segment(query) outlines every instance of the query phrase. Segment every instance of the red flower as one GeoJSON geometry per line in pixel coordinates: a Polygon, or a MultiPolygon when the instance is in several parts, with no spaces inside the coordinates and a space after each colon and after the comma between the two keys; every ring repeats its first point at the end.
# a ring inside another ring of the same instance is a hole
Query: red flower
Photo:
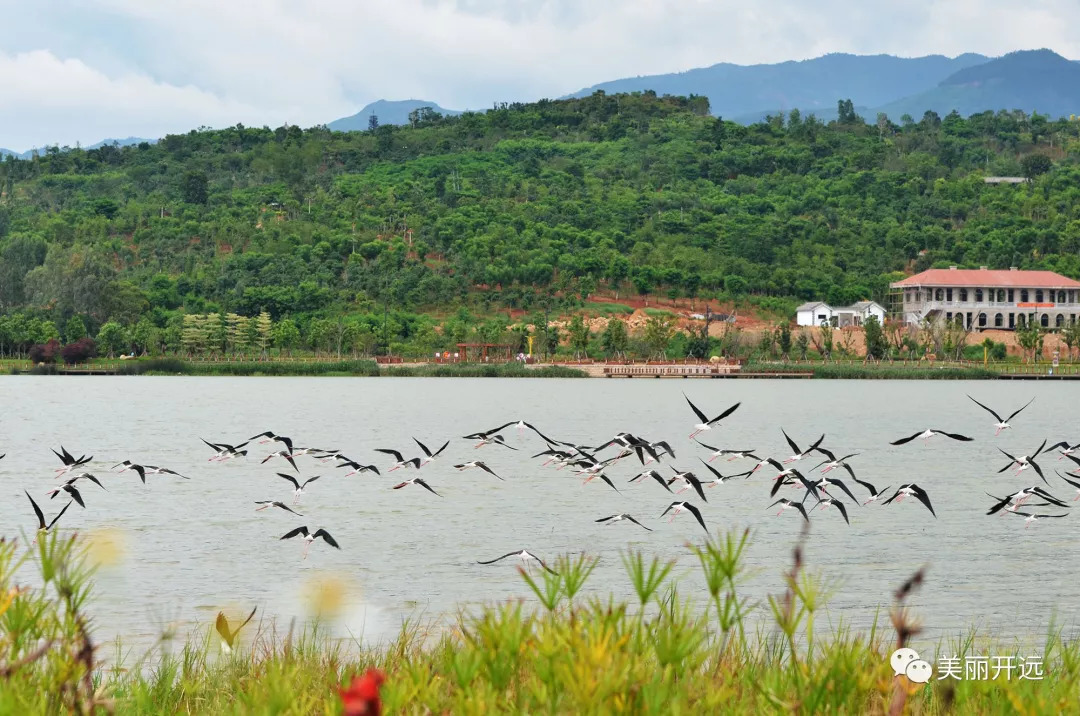
{"type": "Polygon", "coordinates": [[[344,716],[380,716],[382,712],[379,690],[386,676],[376,668],[369,668],[363,677],[354,676],[348,688],[344,689],[339,687],[339,694],[342,701],[344,716]]]}

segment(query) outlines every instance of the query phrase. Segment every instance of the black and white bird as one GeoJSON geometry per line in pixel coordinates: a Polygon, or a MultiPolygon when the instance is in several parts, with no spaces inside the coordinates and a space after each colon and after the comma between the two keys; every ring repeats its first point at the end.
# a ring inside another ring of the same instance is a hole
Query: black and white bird
{"type": "Polygon", "coordinates": [[[303,537],[306,543],[304,550],[304,559],[306,559],[311,545],[315,540],[321,537],[325,542],[331,546],[340,550],[340,546],[330,534],[325,530],[321,528],[313,533],[309,532],[307,526],[301,526],[283,535],[280,540],[289,539],[299,535],[303,537]]]}
{"type": "Polygon", "coordinates": [[[858,500],[847,485],[840,480],[824,476],[813,483],[818,490],[830,497],[828,490],[833,487],[838,487],[850,497],[855,504],[860,504],[858,500]]]}
{"type": "Polygon", "coordinates": [[[712,452],[707,462],[711,462],[718,457],[726,457],[729,462],[740,458],[751,458],[757,460],[762,459],[753,454],[753,449],[724,449],[711,446],[696,440],[694,441],[712,452]]]}
{"type": "Polygon", "coordinates": [[[968,395],[969,399],[977,405],[991,414],[997,421],[994,426],[996,430],[995,436],[999,435],[1002,431],[1011,428],[1010,421],[1033,402],[1034,397],[1024,405],[1003,419],[998,413],[987,406],[968,395]]]}
{"type": "Polygon", "coordinates": [[[710,419],[698,408],[694,405],[684,393],[684,397],[689,406],[699,421],[694,427],[693,431],[688,437],[693,438],[702,432],[710,430],[722,420],[733,414],[740,407],[741,403],[736,403],[728,408],[717,416],[710,419]]]}
{"type": "Polygon", "coordinates": [[[336,466],[337,468],[348,467],[352,468],[352,471],[346,474],[345,477],[349,477],[357,474],[361,474],[365,472],[373,472],[377,475],[381,474],[376,465],[363,465],[355,461],[350,460],[346,460],[336,466]]]}
{"type": "Polygon", "coordinates": [[[714,479],[702,482],[703,486],[714,487],[730,480],[741,477],[747,477],[752,473],[748,471],[725,476],[706,462],[698,458],[702,463],[714,476],[714,479]]]}
{"type": "Polygon", "coordinates": [[[1041,514],[1029,513],[1021,511],[1015,511],[1011,513],[1025,517],[1025,529],[1029,527],[1031,523],[1043,518],[1059,518],[1068,516],[1068,513],[1056,514],[1041,514]]]}
{"type": "Polygon", "coordinates": [[[803,516],[804,520],[809,521],[808,515],[804,506],[801,502],[796,502],[786,498],[780,498],[769,506],[771,508],[781,504],[780,510],[776,514],[777,518],[785,511],[791,509],[795,509],[803,516]]]}
{"type": "Polygon", "coordinates": [[[148,465],[142,465],[126,460],[113,466],[113,469],[122,465],[125,466],[117,474],[123,473],[128,470],[134,470],[139,474],[141,481],[145,484],[147,475],[164,474],[173,475],[185,479],[191,479],[171,469],[148,465]]]}
{"type": "Polygon", "coordinates": [[[294,469],[299,475],[299,469],[290,450],[284,448],[281,450],[273,452],[267,455],[262,459],[260,464],[264,464],[275,457],[279,457],[286,460],[294,469]]]}
{"type": "Polygon", "coordinates": [[[1054,505],[1060,507],[1067,507],[1067,505],[1040,487],[1036,486],[1025,488],[1003,498],[998,498],[998,502],[988,510],[987,515],[992,515],[1004,509],[1008,509],[1013,512],[1017,507],[1023,506],[1033,496],[1045,500],[1047,505],[1054,505]]]}
{"type": "Polygon", "coordinates": [[[235,446],[222,443],[212,443],[201,438],[199,439],[215,451],[215,455],[208,459],[208,461],[223,461],[244,456],[246,456],[248,451],[243,449],[249,442],[245,442],[235,446]]]}
{"type": "Polygon", "coordinates": [[[912,483],[908,483],[900,486],[893,495],[882,503],[887,505],[895,501],[900,504],[906,496],[913,496],[925,505],[928,510],[936,517],[936,514],[932,506],[927,492],[916,484],[912,483]]]}
{"type": "Polygon", "coordinates": [[[1018,475],[1029,467],[1035,470],[1035,471],[1045,483],[1049,484],[1044,475],[1039,465],[1033,461],[1040,454],[1045,446],[1047,441],[1045,439],[1039,448],[1030,456],[1025,455],[1016,457],[1005,451],[999,448],[997,449],[1012,461],[997,471],[999,473],[1004,472],[1016,465],[1016,470],[1014,474],[1018,475]]]}
{"type": "Polygon", "coordinates": [[[669,486],[677,481],[684,483],[683,487],[678,490],[675,494],[679,494],[689,489],[693,488],[694,490],[703,501],[707,501],[700,481],[692,471],[680,471],[672,466],[671,468],[675,474],[667,481],[669,486]]]}
{"type": "Polygon", "coordinates": [[[50,522],[46,523],[44,516],[40,508],[27,491],[23,490],[31,504],[38,521],[38,532],[46,532],[51,529],[70,506],[73,500],[69,500],[54,518],[50,522]]]}
{"type": "Polygon", "coordinates": [[[855,475],[851,467],[846,461],[860,453],[853,453],[837,458],[834,453],[824,448],[816,447],[816,451],[826,456],[827,459],[810,469],[811,472],[818,468],[822,468],[821,473],[826,474],[833,470],[841,467],[845,469],[853,479],[855,475]]]}
{"type": "Polygon", "coordinates": [[[1065,457],[1072,457],[1074,452],[1080,449],[1080,443],[1075,444],[1071,444],[1066,441],[1061,441],[1050,446],[1046,450],[1048,452],[1055,449],[1059,450],[1059,460],[1065,457]]]}
{"type": "Polygon", "coordinates": [[[79,491],[74,485],[69,482],[57,488],[52,489],[47,493],[52,500],[61,492],[65,492],[77,503],[82,507],[85,508],[85,504],[79,491]]]}
{"type": "Polygon", "coordinates": [[[406,460],[399,451],[391,449],[384,449],[378,448],[374,451],[390,455],[394,457],[396,462],[391,467],[387,469],[387,472],[392,472],[405,467],[412,467],[418,470],[422,462],[420,458],[413,458],[406,460]]]}
{"type": "Polygon", "coordinates": [[[636,475],[629,480],[629,482],[633,483],[647,478],[655,480],[669,492],[672,492],[667,480],[655,469],[649,469],[651,470],[646,470],[636,475]]]}
{"type": "Polygon", "coordinates": [[[788,485],[800,485],[816,499],[820,499],[819,493],[816,483],[810,481],[798,470],[794,468],[788,468],[779,474],[774,480],[773,486],[770,492],[770,497],[775,497],[781,486],[788,485]]]}
{"type": "Polygon", "coordinates": [[[868,490],[869,494],[868,499],[863,502],[862,505],[866,505],[875,502],[879,499],[882,498],[890,486],[885,487],[880,490],[876,489],[871,483],[853,477],[854,481],[861,486],[868,490]]]}
{"type": "Polygon", "coordinates": [[[262,506],[256,508],[256,511],[260,511],[265,510],[271,507],[277,507],[284,510],[302,517],[302,514],[298,513],[282,502],[271,500],[263,500],[261,501],[255,501],[255,504],[262,506]]]}
{"type": "Polygon", "coordinates": [[[817,450],[825,438],[824,433],[811,445],[805,450],[801,450],[797,444],[787,434],[782,428],[782,433],[794,454],[782,461],[786,464],[799,461],[807,457],[817,450]]]}
{"type": "Polygon", "coordinates": [[[660,515],[661,518],[670,511],[672,515],[668,522],[672,522],[676,516],[684,512],[688,512],[692,514],[705,531],[709,533],[699,509],[691,503],[683,501],[674,501],[660,515]]]}
{"type": "Polygon", "coordinates": [[[815,508],[825,509],[831,506],[835,506],[843,517],[846,523],[850,525],[849,517],[846,508],[840,500],[830,497],[826,497],[821,499],[815,504],[815,508]]]}
{"type": "Polygon", "coordinates": [[[248,443],[252,440],[259,440],[259,444],[268,444],[269,442],[276,441],[283,444],[287,453],[291,453],[293,449],[293,440],[289,437],[278,435],[270,431],[266,431],[248,439],[248,443]]]}
{"type": "Polygon", "coordinates": [[[64,467],[56,469],[56,477],[58,478],[74,469],[90,462],[94,456],[81,456],[75,459],[61,444],[61,452],[52,451],[62,462],[64,467]]]}
{"type": "Polygon", "coordinates": [[[1058,476],[1067,483],[1076,489],[1077,493],[1073,500],[1074,501],[1080,500],[1080,482],[1075,479],[1069,479],[1080,477],[1074,474],[1072,474],[1068,477],[1057,472],[1058,476]]]}
{"type": "Polygon", "coordinates": [[[64,485],[74,485],[81,480],[88,480],[98,485],[102,489],[107,491],[103,484],[98,479],[94,474],[84,472],[74,476],[70,477],[65,481],[64,485]]]}
{"type": "Polygon", "coordinates": [[[434,490],[429,484],[420,477],[417,476],[393,486],[393,489],[398,490],[410,485],[418,485],[438,496],[442,497],[439,493],[434,490]]]}
{"type": "Polygon", "coordinates": [[[613,515],[595,520],[598,523],[605,523],[611,525],[621,521],[629,521],[649,531],[653,530],[638,522],[634,517],[627,513],[621,513],[619,514],[613,515]]]}
{"type": "Polygon", "coordinates": [[[256,613],[257,607],[255,607],[246,619],[233,630],[229,626],[228,621],[223,612],[220,610],[215,623],[215,628],[222,640],[221,647],[225,653],[230,653],[234,647],[238,634],[242,628],[250,622],[256,613]]]}
{"type": "Polygon", "coordinates": [[[973,438],[955,433],[950,433],[943,430],[929,428],[923,431],[891,442],[890,445],[903,445],[916,439],[921,438],[925,441],[936,435],[940,435],[954,440],[967,442],[973,440],[973,438]]]}
{"type": "Polygon", "coordinates": [[[483,561],[477,561],[478,564],[485,565],[493,564],[510,557],[518,557],[526,567],[530,566],[534,562],[547,571],[552,574],[558,574],[554,570],[547,566],[545,562],[537,556],[526,550],[519,550],[521,551],[510,552],[491,560],[483,561]]]}
{"type": "Polygon", "coordinates": [[[496,473],[482,461],[475,460],[455,465],[454,468],[460,471],[473,468],[478,468],[501,480],[506,480],[496,473]]]}
{"type": "Polygon", "coordinates": [[[502,435],[494,434],[490,435],[482,434],[472,434],[464,438],[478,441],[474,448],[479,448],[485,445],[492,444],[499,445],[514,450],[518,449],[508,444],[502,435]]]}
{"type": "Polygon", "coordinates": [[[413,437],[413,439],[421,449],[425,456],[421,461],[418,467],[423,467],[432,462],[446,449],[449,444],[449,439],[439,448],[433,452],[422,442],[413,437]]]}
{"type": "Polygon", "coordinates": [[[292,483],[294,487],[294,495],[293,504],[296,504],[299,500],[304,491],[305,487],[310,483],[318,480],[320,476],[317,475],[306,480],[302,483],[299,483],[293,476],[283,473],[275,473],[280,477],[292,483]]]}

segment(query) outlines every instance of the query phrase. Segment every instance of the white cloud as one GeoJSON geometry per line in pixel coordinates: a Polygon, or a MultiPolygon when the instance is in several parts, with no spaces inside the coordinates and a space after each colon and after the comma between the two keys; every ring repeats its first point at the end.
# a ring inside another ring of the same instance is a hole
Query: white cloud
{"type": "Polygon", "coordinates": [[[199,124],[222,125],[238,122],[277,125],[288,120],[305,126],[338,118],[377,98],[425,98],[453,108],[485,108],[493,102],[560,96],[601,81],[635,75],[678,71],[725,61],[746,64],[807,58],[835,51],[913,55],[974,51],[995,55],[1016,49],[1048,46],[1069,57],[1080,57],[1080,42],[1068,30],[1080,23],[1080,4],[1072,0],[917,0],[885,6],[863,0],[774,0],[766,5],[738,0],[201,0],[88,0],[77,5],[78,19],[72,19],[72,5],[62,0],[42,0],[28,5],[18,0],[0,0],[0,12],[9,28],[0,42],[0,145],[16,148],[37,143],[183,130],[199,124]],[[57,86],[49,88],[33,74],[48,73],[57,86]],[[12,82],[19,86],[19,95],[6,94],[12,82]]]}
{"type": "Polygon", "coordinates": [[[76,59],[61,59],[47,51],[39,50],[15,55],[0,54],[0,126],[0,143],[14,150],[35,145],[88,143],[107,137],[145,136],[156,137],[168,132],[182,132],[200,125],[234,124],[238,121],[258,122],[264,109],[217,96],[194,86],[176,86],[156,81],[144,75],[131,74],[109,77],[76,59]]]}

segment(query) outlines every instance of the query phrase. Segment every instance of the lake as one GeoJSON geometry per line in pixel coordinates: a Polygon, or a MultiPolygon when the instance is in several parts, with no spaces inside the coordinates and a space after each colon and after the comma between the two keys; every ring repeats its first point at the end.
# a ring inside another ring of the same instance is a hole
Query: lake
{"type": "MultiPolygon", "coordinates": [[[[1027,455],[1045,439],[1079,441],[1067,418],[1079,393],[1071,383],[1025,382],[333,378],[29,377],[0,378],[7,416],[0,425],[3,535],[31,534],[36,522],[22,489],[31,491],[49,518],[66,500],[46,498],[59,462],[49,448],[95,455],[92,469],[108,489],[80,482],[87,509],[73,505],[58,525],[116,543],[116,554],[100,570],[90,612],[99,641],[119,636],[132,647],[151,643],[168,623],[187,636],[193,626],[210,624],[219,609],[245,611],[256,605],[281,628],[310,616],[315,592],[341,607],[333,632],[374,643],[394,636],[403,618],[449,619],[459,607],[529,595],[511,560],[485,567],[475,563],[524,547],[551,561],[559,553],[586,551],[601,558],[589,585],[591,592],[631,597],[619,553],[629,547],[676,560],[683,593],[704,601],[699,568],[684,544],[705,535],[690,515],[658,519],[672,498],[657,483],[626,484],[642,468],[632,457],[607,470],[621,493],[530,459],[545,446],[533,432],[503,431],[515,451],[492,444],[478,449],[460,436],[523,418],[553,438],[596,444],[622,431],[671,442],[678,457],[671,464],[707,474],[697,459],[709,453],[687,439],[695,421],[681,391],[712,416],[738,400],[743,406],[722,427],[699,436],[705,443],[784,458],[790,454],[780,427],[804,447],[824,431],[825,446],[839,453],[861,453],[850,461],[858,476],[880,487],[914,481],[929,491],[937,519],[915,500],[889,505],[849,506],[850,527],[834,509],[813,513],[807,567],[839,582],[819,631],[839,622],[866,629],[902,581],[927,564],[927,582],[910,603],[927,628],[921,639],[949,638],[973,626],[1000,637],[1041,638],[1052,621],[1075,634],[1073,570],[1080,556],[1078,515],[1031,524],[1016,515],[985,516],[991,498],[1039,483],[1034,471],[996,473],[1007,461],[996,448],[1027,455]],[[421,474],[443,498],[415,486],[391,489],[407,471],[351,477],[306,455],[296,458],[303,478],[319,475],[296,507],[303,519],[277,509],[255,512],[254,500],[292,500],[292,486],[274,472],[293,472],[278,458],[259,464],[278,444],[254,445],[245,461],[208,462],[211,452],[199,439],[236,444],[267,429],[292,437],[297,447],[333,448],[384,468],[394,461],[373,448],[394,448],[418,456],[412,435],[433,448],[450,438],[450,447],[421,474]],[[125,459],[172,468],[192,479],[152,475],[144,487],[135,473],[110,474],[109,467],[125,459]],[[277,538],[300,524],[329,530],[343,549],[316,542],[303,561],[303,542],[277,538]],[[1035,396],[1036,400],[996,439],[992,418],[964,397],[968,393],[1006,415],[1035,396]],[[971,435],[971,444],[936,438],[893,448],[888,442],[928,427],[971,435]],[[506,482],[475,469],[458,473],[452,464],[482,457],[506,482]],[[628,511],[655,532],[627,523],[605,526],[593,520],[628,511]]],[[[768,493],[775,470],[707,489],[707,505],[688,492],[681,495],[700,505],[710,530],[752,528],[746,595],[767,612],[766,595],[779,593],[802,521],[792,510],[776,518],[768,493]]],[[[1076,492],[1052,474],[1073,464],[1050,454],[1040,460],[1055,495],[1070,502],[1076,492]]],[[[712,463],[726,473],[750,469],[753,461],[712,463]]],[[[860,498],[866,492],[838,471],[860,498]]]]}

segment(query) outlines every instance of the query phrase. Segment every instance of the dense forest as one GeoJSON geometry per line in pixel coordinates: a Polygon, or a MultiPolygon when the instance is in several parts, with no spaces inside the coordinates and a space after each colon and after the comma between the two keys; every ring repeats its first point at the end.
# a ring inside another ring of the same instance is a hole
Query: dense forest
{"type": "Polygon", "coordinates": [[[511,105],[450,117],[419,109],[407,127],[385,125],[351,133],[300,127],[203,129],[129,147],[51,148],[27,161],[8,157],[0,166],[0,353],[21,352],[52,337],[70,341],[108,329],[117,349],[146,349],[149,342],[181,349],[184,316],[214,316],[224,337],[230,320],[251,319],[252,328],[232,327],[284,347],[349,340],[369,352],[398,348],[437,349],[488,322],[489,334],[506,327],[506,308],[565,313],[595,291],[742,299],[764,296],[843,303],[884,296],[890,280],[935,265],[1045,268],[1080,278],[1080,123],[1009,111],[864,121],[842,100],[837,120],[826,123],[794,111],[748,127],[709,116],[707,99],[597,93],[585,98],[511,105]],[[986,185],[987,175],[1029,176],[1023,185],[986,185]]]}

